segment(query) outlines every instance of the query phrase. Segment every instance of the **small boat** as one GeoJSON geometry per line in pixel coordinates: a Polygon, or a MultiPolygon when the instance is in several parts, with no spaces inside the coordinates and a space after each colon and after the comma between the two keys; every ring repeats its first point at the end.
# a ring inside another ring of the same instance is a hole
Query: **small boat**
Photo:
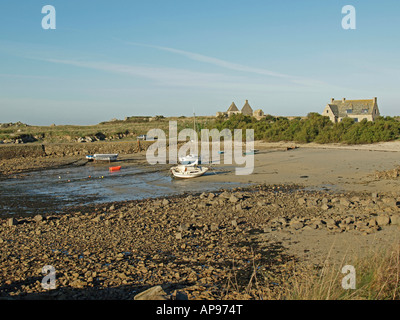
{"type": "Polygon", "coordinates": [[[201,163],[201,157],[197,155],[193,154],[189,154],[189,155],[181,157],[178,158],[180,163],[184,165],[199,164],[201,163]]]}
{"type": "Polygon", "coordinates": [[[177,178],[191,178],[198,177],[202,175],[206,172],[207,172],[209,168],[205,167],[200,167],[196,165],[179,165],[175,167],[170,168],[173,175],[177,178]]]}
{"type": "Polygon", "coordinates": [[[109,171],[112,172],[120,171],[121,167],[122,166],[116,166],[114,167],[109,167],[109,171]]]}
{"type": "Polygon", "coordinates": [[[118,154],[94,154],[93,157],[94,160],[97,161],[107,161],[111,162],[112,161],[116,161],[118,156],[118,154]]]}
{"type": "Polygon", "coordinates": [[[86,159],[89,161],[93,161],[94,160],[94,156],[92,155],[86,155],[86,159]]]}

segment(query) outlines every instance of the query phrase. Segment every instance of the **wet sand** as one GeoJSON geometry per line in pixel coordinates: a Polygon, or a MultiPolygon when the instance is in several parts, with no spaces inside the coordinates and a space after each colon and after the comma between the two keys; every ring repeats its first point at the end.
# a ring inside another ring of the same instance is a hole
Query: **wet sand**
{"type": "MultiPolygon", "coordinates": [[[[392,148],[385,149],[381,148],[371,149],[366,148],[356,149],[349,147],[332,147],[328,148],[320,146],[300,146],[296,149],[289,150],[282,149],[270,149],[272,145],[260,144],[255,146],[261,151],[255,155],[253,175],[245,176],[231,174],[229,177],[230,181],[235,182],[278,184],[294,183],[311,188],[339,191],[396,192],[400,192],[400,180],[379,180],[375,178],[375,172],[390,170],[400,166],[400,144],[389,144],[392,148]]],[[[213,176],[213,180],[224,180],[227,176],[213,176]]]]}

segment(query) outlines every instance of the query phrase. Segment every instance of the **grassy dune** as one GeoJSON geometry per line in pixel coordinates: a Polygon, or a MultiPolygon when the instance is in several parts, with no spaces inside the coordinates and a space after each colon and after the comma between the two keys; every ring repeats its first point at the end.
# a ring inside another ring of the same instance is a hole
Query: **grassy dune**
{"type": "MultiPolygon", "coordinates": [[[[178,131],[187,128],[193,128],[194,122],[192,117],[173,117],[169,118],[157,117],[153,120],[148,117],[131,117],[126,120],[119,120],[104,122],[94,125],[82,126],[74,125],[40,126],[32,126],[21,124],[16,124],[5,127],[0,127],[0,140],[14,139],[25,136],[30,136],[35,138],[38,142],[43,143],[70,142],[75,141],[79,138],[83,138],[89,136],[93,137],[99,134],[104,135],[106,140],[129,139],[136,139],[137,135],[145,134],[151,129],[156,128],[161,129],[168,133],[169,121],[177,121],[178,127],[178,131]]],[[[212,117],[196,117],[196,126],[198,130],[208,125],[216,118],[212,117]]]]}

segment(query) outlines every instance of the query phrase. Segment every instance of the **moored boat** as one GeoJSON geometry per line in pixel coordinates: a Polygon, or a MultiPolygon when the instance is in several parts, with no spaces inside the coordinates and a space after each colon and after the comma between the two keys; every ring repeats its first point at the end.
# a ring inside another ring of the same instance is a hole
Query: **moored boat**
{"type": "Polygon", "coordinates": [[[177,165],[179,166],[172,167],[171,170],[172,174],[177,178],[193,178],[198,177],[202,175],[206,172],[207,172],[209,168],[207,167],[200,167],[196,165],[177,165]]]}
{"type": "Polygon", "coordinates": [[[112,161],[116,161],[118,156],[118,154],[94,154],[93,157],[94,160],[97,161],[107,161],[111,162],[112,161]]]}

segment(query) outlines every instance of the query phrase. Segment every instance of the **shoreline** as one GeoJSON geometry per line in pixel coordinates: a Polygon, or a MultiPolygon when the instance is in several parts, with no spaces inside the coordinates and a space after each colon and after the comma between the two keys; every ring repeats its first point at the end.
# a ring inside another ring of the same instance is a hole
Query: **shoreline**
{"type": "MultiPolygon", "coordinates": [[[[133,299],[138,293],[155,286],[161,286],[169,299],[176,290],[190,300],[282,298],[287,279],[293,274],[293,268],[302,269],[329,264],[335,265],[350,264],[360,258],[386,249],[400,241],[400,195],[399,178],[387,179],[372,177],[375,169],[389,170],[398,164],[397,153],[388,151],[383,158],[381,151],[323,149],[319,148],[289,148],[288,144],[270,145],[255,156],[255,174],[245,178],[233,174],[202,176],[203,181],[232,181],[238,183],[252,183],[251,187],[236,187],[207,192],[192,192],[146,199],[75,206],[59,214],[40,214],[24,217],[0,218],[1,267],[0,286],[0,299],[133,299]],[[46,292],[39,282],[43,277],[40,270],[45,265],[54,265],[57,275],[57,288],[46,292]],[[255,273],[259,282],[255,284],[250,281],[255,273]]],[[[121,156],[121,161],[146,164],[143,152],[121,156]]],[[[68,158],[57,158],[54,163],[68,158]]]]}

